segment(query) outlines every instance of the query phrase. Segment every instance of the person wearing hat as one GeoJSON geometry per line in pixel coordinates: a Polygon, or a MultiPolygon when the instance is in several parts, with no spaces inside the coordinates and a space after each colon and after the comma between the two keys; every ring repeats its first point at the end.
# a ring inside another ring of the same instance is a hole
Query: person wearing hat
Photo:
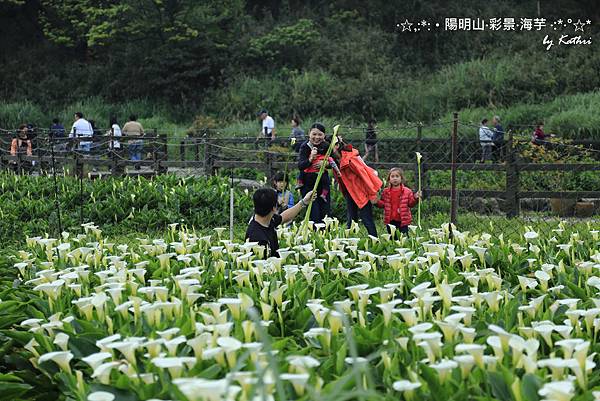
{"type": "Polygon", "coordinates": [[[266,139],[271,141],[275,139],[276,132],[274,119],[268,115],[267,109],[261,109],[257,114],[258,118],[262,121],[262,127],[260,132],[258,138],[262,137],[266,139]]]}

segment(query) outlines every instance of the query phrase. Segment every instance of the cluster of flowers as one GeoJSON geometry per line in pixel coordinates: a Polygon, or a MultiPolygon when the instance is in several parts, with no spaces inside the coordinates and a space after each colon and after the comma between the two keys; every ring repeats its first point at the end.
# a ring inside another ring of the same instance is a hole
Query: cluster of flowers
{"type": "Polygon", "coordinates": [[[174,223],[164,239],[140,238],[130,244],[111,244],[93,224],[85,225],[86,233],[75,236],[64,233],[61,239],[27,238],[27,249],[19,252],[14,265],[25,283],[40,298],[40,314],[22,322],[17,329],[27,331],[30,341],[23,347],[31,353],[31,362],[54,379],[61,379],[73,398],[83,400],[114,400],[110,388],[135,394],[139,399],[228,400],[272,400],[291,391],[299,398],[315,399],[338,388],[329,384],[344,380],[359,391],[400,392],[405,399],[435,399],[444,389],[453,391],[466,385],[468,390],[491,396],[481,382],[494,373],[500,373],[515,401],[527,400],[524,384],[536,383],[535,391],[545,400],[570,400],[578,393],[590,392],[599,400],[590,378],[594,373],[600,318],[600,256],[598,231],[569,232],[560,224],[547,239],[528,228],[519,242],[454,230],[450,239],[448,226],[396,240],[389,236],[357,238],[358,226],[343,230],[336,220],[326,220],[318,233],[293,226],[280,229],[281,256],[258,260],[254,253],[263,248],[255,243],[235,243],[222,238],[223,228],[213,234],[200,236],[174,223]]]}

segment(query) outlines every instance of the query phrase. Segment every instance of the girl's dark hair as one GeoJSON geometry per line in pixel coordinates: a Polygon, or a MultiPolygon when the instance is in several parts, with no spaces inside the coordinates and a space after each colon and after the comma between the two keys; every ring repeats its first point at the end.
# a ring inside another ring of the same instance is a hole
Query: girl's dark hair
{"type": "Polygon", "coordinates": [[[538,128],[542,126],[543,125],[545,124],[541,121],[540,121],[538,122],[536,127],[538,128]]]}
{"type": "Polygon", "coordinates": [[[283,181],[287,182],[287,177],[285,173],[281,172],[277,172],[274,176],[273,178],[273,182],[278,182],[283,181]]]}
{"type": "Polygon", "coordinates": [[[118,124],[116,116],[110,116],[109,122],[109,126],[112,127],[112,125],[117,124],[118,124]]]}
{"type": "Polygon", "coordinates": [[[296,126],[300,126],[301,122],[301,120],[298,116],[294,115],[296,116],[293,116],[291,120],[295,122],[298,125],[296,126]]]}

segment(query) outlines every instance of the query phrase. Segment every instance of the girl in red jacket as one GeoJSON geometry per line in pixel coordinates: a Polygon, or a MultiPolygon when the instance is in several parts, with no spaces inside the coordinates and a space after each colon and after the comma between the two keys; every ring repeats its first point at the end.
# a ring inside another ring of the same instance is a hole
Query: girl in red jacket
{"type": "Polygon", "coordinates": [[[395,226],[397,231],[408,235],[408,226],[412,221],[412,217],[410,209],[415,206],[421,197],[421,192],[412,193],[414,192],[404,185],[404,179],[403,170],[399,168],[392,168],[389,172],[387,182],[387,186],[383,191],[381,198],[376,202],[376,206],[380,208],[384,208],[384,223],[387,227],[389,233],[391,233],[390,225],[395,226]]]}

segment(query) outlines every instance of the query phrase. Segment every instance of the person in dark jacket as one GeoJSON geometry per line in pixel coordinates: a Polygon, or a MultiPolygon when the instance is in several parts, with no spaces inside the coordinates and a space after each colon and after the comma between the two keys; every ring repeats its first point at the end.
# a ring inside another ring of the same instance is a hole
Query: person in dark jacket
{"type": "Polygon", "coordinates": [[[306,140],[305,136],[305,132],[300,127],[301,122],[299,117],[295,116],[291,119],[292,129],[290,136],[290,141],[293,148],[295,152],[299,152],[301,146],[304,142],[306,140]]]}
{"type": "Polygon", "coordinates": [[[377,164],[379,162],[378,147],[377,143],[376,122],[374,119],[369,119],[367,127],[365,131],[365,153],[362,159],[366,161],[370,153],[374,153],[374,160],[377,164]]]}
{"type": "MultiPolygon", "coordinates": [[[[320,123],[314,123],[309,130],[309,139],[301,145],[298,158],[298,168],[300,172],[301,185],[300,190],[303,197],[314,187],[322,162],[330,164],[330,160],[325,160],[325,155],[329,146],[325,139],[325,127],[320,123]]],[[[317,223],[323,222],[323,218],[330,214],[330,177],[326,169],[316,189],[317,192],[315,201],[313,203],[310,215],[310,221],[317,223]]]]}
{"type": "Polygon", "coordinates": [[[500,121],[500,117],[495,115],[492,120],[493,130],[493,141],[494,145],[493,150],[493,160],[497,162],[504,160],[504,136],[505,132],[502,126],[500,121]]]}

